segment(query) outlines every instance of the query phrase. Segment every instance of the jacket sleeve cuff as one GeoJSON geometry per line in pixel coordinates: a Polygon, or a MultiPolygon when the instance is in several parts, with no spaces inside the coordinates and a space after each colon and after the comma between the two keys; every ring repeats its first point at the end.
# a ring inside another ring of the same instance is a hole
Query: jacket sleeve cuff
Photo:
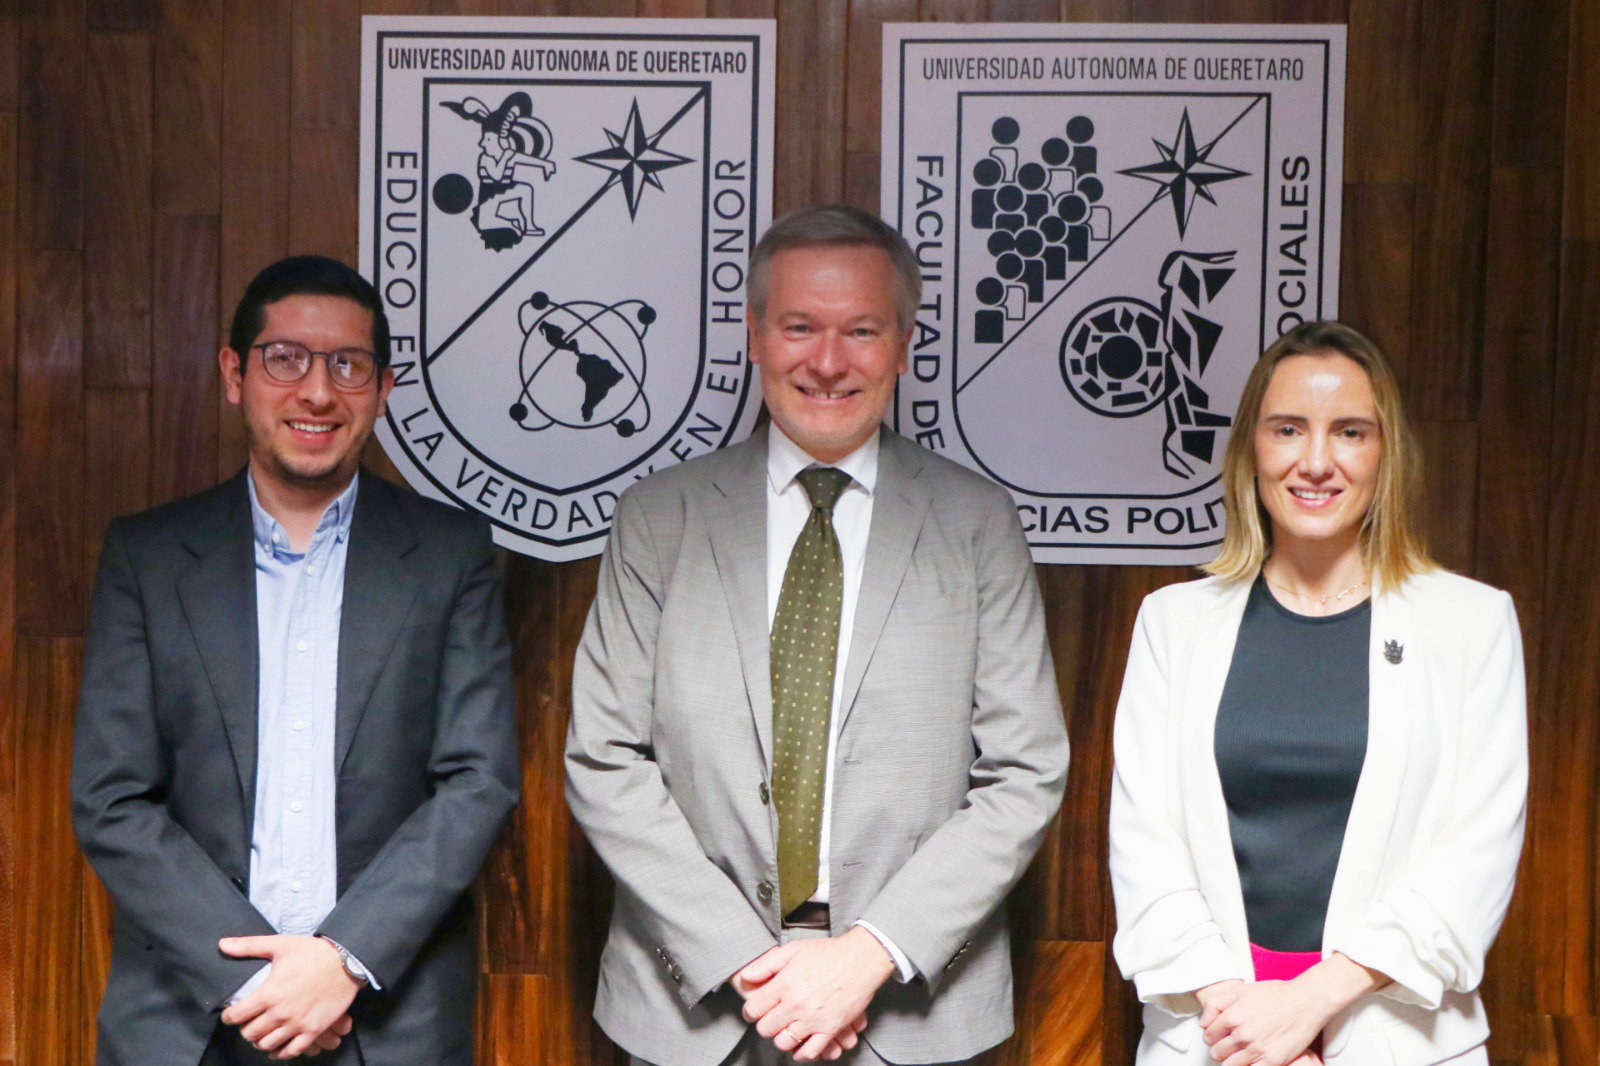
{"type": "Polygon", "coordinates": [[[898,981],[903,984],[908,983],[916,976],[917,970],[910,960],[886,934],[864,919],[859,919],[853,924],[863,928],[879,942],[892,959],[896,968],[898,981]]]}
{"type": "Polygon", "coordinates": [[[712,947],[680,959],[664,946],[657,950],[677,988],[680,1000],[691,1009],[708,995],[716,991],[747,965],[777,945],[777,941],[751,913],[751,927],[747,930],[721,939],[712,947]]]}
{"type": "Polygon", "coordinates": [[[365,982],[368,987],[375,991],[382,991],[383,987],[371,969],[364,964],[356,955],[343,945],[329,937],[324,936],[318,935],[340,951],[342,956],[347,956],[350,964],[346,971],[352,970],[357,972],[351,975],[365,982]]]}
{"type": "Polygon", "coordinates": [[[255,992],[266,980],[271,972],[272,964],[268,961],[258,970],[225,1001],[225,1006],[230,1006],[239,1002],[255,992]]]}
{"type": "Polygon", "coordinates": [[[1253,974],[1241,966],[1220,935],[1213,934],[1195,942],[1169,963],[1138,972],[1132,976],[1140,1002],[1152,1004],[1172,1015],[1180,1017],[1199,1013],[1198,1001],[1193,994],[1196,990],[1221,981],[1231,979],[1250,980],[1253,974]]]}
{"type": "Polygon", "coordinates": [[[1441,978],[1421,963],[1413,946],[1401,928],[1365,926],[1352,931],[1332,946],[1333,950],[1370,969],[1376,970],[1390,978],[1392,983],[1378,990],[1376,994],[1434,1011],[1440,1008],[1445,988],[1441,978]]]}

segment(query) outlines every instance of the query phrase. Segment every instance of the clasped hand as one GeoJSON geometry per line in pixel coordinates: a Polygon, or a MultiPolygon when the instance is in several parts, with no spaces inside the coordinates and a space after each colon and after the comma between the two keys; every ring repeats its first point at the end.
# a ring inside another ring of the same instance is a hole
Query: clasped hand
{"type": "Polygon", "coordinates": [[[1212,1059],[1226,1066],[1320,1066],[1321,1058],[1309,1048],[1331,1016],[1323,999],[1295,981],[1262,981],[1249,983],[1230,979],[1197,991],[1203,1009],[1199,1021],[1212,1059]]]}
{"type": "Polygon", "coordinates": [[[1390,979],[1381,972],[1364,966],[1336,951],[1290,981],[1262,981],[1249,983],[1230,979],[1201,988],[1195,993],[1203,1009],[1199,1021],[1212,1059],[1226,1066],[1320,1066],[1320,1056],[1309,1048],[1333,1017],[1361,996],[1390,984],[1390,979]]]}
{"type": "Polygon", "coordinates": [[[282,1060],[336,1049],[353,1024],[347,1012],[360,984],[345,971],[337,950],[327,941],[313,936],[277,935],[221,939],[218,947],[229,956],[271,960],[272,970],[259,988],[221,1013],[223,1023],[238,1026],[244,1039],[274,1059],[282,1060]]]}
{"type": "Polygon", "coordinates": [[[733,975],[733,986],[745,997],[744,1017],[755,1024],[760,1037],[772,1040],[777,1050],[791,1054],[797,1062],[837,1059],[856,1045],[867,1022],[865,1011],[875,992],[894,971],[893,959],[871,933],[856,926],[841,936],[798,941],[772,948],[733,975]]]}

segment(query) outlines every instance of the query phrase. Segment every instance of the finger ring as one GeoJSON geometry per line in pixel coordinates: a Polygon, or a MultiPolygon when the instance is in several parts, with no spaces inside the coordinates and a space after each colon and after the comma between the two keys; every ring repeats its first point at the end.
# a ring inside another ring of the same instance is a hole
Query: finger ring
{"type": "Polygon", "coordinates": [[[798,1044],[803,1043],[806,1038],[792,1031],[792,1027],[797,1023],[792,1022],[786,1025],[784,1031],[798,1044]]]}

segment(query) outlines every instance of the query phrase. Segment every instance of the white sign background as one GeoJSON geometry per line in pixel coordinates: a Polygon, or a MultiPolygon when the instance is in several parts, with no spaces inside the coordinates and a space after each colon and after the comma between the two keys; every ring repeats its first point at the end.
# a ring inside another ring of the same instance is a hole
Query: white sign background
{"type": "Polygon", "coordinates": [[[406,479],[422,493],[483,513],[505,547],[557,562],[600,553],[617,496],[639,476],[747,437],[760,407],[759,383],[746,357],[744,274],[751,245],[770,222],[775,31],[771,20],[501,19],[370,16],[363,19],[363,64],[360,268],[383,295],[392,327],[396,384],[377,436],[406,479]]]}
{"type": "Polygon", "coordinates": [[[912,242],[924,272],[924,301],[895,409],[896,429],[1010,488],[1038,562],[1192,564],[1214,557],[1224,527],[1218,471],[1244,378],[1264,347],[1298,322],[1337,314],[1346,30],[1341,26],[888,24],[884,30],[882,214],[912,242]]]}

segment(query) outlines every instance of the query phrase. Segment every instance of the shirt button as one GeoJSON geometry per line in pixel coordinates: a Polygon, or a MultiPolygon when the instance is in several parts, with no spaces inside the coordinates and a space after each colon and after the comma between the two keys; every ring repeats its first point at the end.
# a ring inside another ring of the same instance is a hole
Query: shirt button
{"type": "Polygon", "coordinates": [[[770,804],[770,791],[768,785],[763,781],[759,786],[758,793],[760,801],[764,806],[770,804]]]}
{"type": "Polygon", "coordinates": [[[768,903],[772,900],[774,893],[773,886],[768,882],[763,881],[758,884],[757,889],[757,896],[760,902],[764,904],[768,903]]]}
{"type": "Polygon", "coordinates": [[[290,806],[291,812],[298,813],[302,811],[303,805],[301,801],[293,801],[290,806]]]}
{"type": "Polygon", "coordinates": [[[303,731],[305,723],[302,719],[295,719],[292,724],[292,728],[296,731],[303,731]]]}
{"type": "Polygon", "coordinates": [[[290,887],[292,891],[297,893],[301,891],[303,884],[301,881],[297,880],[291,883],[290,887]]]}
{"type": "Polygon", "coordinates": [[[315,576],[317,569],[314,564],[307,564],[306,571],[308,575],[315,576]]]}
{"type": "Polygon", "coordinates": [[[273,531],[271,540],[272,538],[273,543],[279,543],[281,538],[279,532],[273,531]]]}
{"type": "Polygon", "coordinates": [[[302,640],[297,642],[296,646],[298,651],[303,652],[307,651],[309,646],[307,641],[302,640]]]}

